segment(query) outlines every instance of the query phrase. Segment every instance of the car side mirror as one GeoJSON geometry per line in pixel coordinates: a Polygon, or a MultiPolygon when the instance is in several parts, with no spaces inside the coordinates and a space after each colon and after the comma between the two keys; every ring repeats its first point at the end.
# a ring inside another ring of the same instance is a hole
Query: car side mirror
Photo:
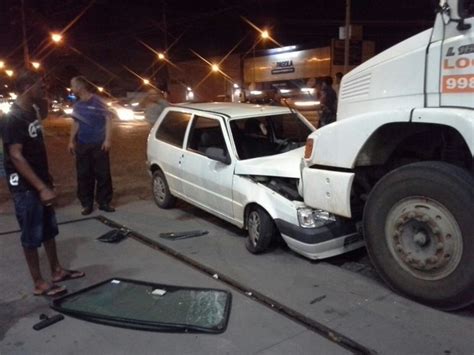
{"type": "Polygon", "coordinates": [[[232,162],[229,156],[225,150],[221,148],[215,147],[207,147],[204,153],[207,158],[218,161],[224,164],[228,165],[232,162]]]}

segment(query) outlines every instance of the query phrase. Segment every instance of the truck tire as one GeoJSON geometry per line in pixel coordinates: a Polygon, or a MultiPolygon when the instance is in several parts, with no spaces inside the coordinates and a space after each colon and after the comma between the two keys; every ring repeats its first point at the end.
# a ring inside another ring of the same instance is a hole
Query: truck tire
{"type": "Polygon", "coordinates": [[[273,241],[277,231],[276,227],[272,218],[264,209],[258,206],[256,206],[251,208],[247,218],[248,234],[245,246],[246,245],[247,250],[254,254],[258,254],[267,250],[273,241]]]}
{"type": "Polygon", "coordinates": [[[395,290],[421,303],[444,310],[455,310],[466,306],[474,302],[474,178],[466,171],[456,166],[441,162],[420,162],[407,165],[394,170],[386,175],[378,182],[370,193],[365,207],[363,216],[364,234],[369,255],[376,269],[385,281],[395,290]]]}
{"type": "Polygon", "coordinates": [[[156,170],[153,174],[152,185],[152,189],[153,195],[155,202],[160,208],[167,209],[174,207],[176,201],[175,197],[171,195],[168,184],[166,178],[161,170],[156,170]]]}

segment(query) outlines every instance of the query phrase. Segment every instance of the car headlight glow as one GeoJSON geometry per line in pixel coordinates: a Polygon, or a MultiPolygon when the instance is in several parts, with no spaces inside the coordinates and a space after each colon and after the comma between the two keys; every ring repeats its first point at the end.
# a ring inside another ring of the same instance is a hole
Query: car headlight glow
{"type": "Polygon", "coordinates": [[[134,119],[134,113],[131,109],[123,108],[117,108],[116,111],[117,115],[120,120],[126,121],[130,121],[134,119]]]}
{"type": "Polygon", "coordinates": [[[65,114],[70,115],[72,114],[73,110],[72,108],[64,108],[64,110],[63,110],[65,114]]]}
{"type": "Polygon", "coordinates": [[[0,103],[0,111],[4,113],[5,114],[7,114],[10,110],[10,108],[11,104],[7,102],[3,102],[5,103],[0,103]]]}
{"type": "Polygon", "coordinates": [[[320,104],[320,101],[296,101],[295,104],[296,106],[305,107],[311,106],[315,106],[320,104]]]}
{"type": "Polygon", "coordinates": [[[298,219],[300,226],[304,228],[318,228],[328,224],[332,223],[336,220],[334,215],[326,211],[321,210],[317,210],[310,208],[299,208],[297,211],[298,219]]]}

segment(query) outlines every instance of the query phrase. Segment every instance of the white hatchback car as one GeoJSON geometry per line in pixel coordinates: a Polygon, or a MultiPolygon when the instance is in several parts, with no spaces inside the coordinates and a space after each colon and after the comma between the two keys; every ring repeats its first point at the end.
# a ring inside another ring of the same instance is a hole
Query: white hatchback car
{"type": "Polygon", "coordinates": [[[332,256],[361,247],[363,243],[354,226],[346,220],[338,219],[326,212],[309,208],[302,201],[297,189],[300,176],[300,165],[307,136],[315,129],[301,114],[284,107],[229,103],[206,103],[167,107],[162,113],[149,133],[147,151],[148,167],[153,177],[152,184],[154,199],[160,208],[171,208],[177,197],[203,209],[237,226],[248,230],[247,249],[253,253],[264,252],[280,234],[289,247],[298,253],[312,259],[318,259],[332,256]]]}

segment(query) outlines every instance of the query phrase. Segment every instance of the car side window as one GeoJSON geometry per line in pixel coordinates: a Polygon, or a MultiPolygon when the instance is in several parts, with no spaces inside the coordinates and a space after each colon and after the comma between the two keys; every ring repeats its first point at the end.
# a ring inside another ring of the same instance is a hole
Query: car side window
{"type": "Polygon", "coordinates": [[[221,149],[227,155],[227,148],[221,126],[219,120],[195,115],[192,126],[188,142],[188,149],[206,155],[206,151],[210,148],[216,148],[221,149]]]}
{"type": "Polygon", "coordinates": [[[156,137],[157,139],[177,146],[182,147],[187,126],[192,116],[190,113],[179,112],[175,111],[169,111],[163,119],[158,128],[156,132],[156,137]]]}

